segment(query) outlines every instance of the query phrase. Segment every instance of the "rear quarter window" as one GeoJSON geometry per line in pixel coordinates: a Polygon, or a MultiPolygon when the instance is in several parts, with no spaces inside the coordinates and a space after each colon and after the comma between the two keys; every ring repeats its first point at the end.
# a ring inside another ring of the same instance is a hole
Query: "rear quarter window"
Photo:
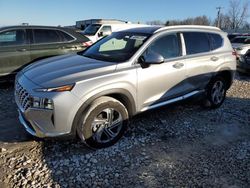
{"type": "Polygon", "coordinates": [[[218,34],[212,33],[207,34],[209,35],[211,46],[211,50],[215,50],[223,46],[223,38],[218,34]]]}
{"type": "Polygon", "coordinates": [[[62,38],[62,41],[65,42],[69,42],[75,40],[75,38],[74,38],[70,35],[67,33],[62,31],[58,31],[62,38]]]}
{"type": "Polygon", "coordinates": [[[210,45],[209,41],[208,34],[204,32],[184,32],[183,34],[185,42],[186,47],[186,51],[187,55],[190,55],[200,53],[209,52],[210,50],[210,45]]]}

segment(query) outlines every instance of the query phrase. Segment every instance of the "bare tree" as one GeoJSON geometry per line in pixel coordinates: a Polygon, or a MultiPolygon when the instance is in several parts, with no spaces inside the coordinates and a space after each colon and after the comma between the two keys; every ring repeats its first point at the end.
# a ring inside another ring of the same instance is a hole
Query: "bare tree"
{"type": "Polygon", "coordinates": [[[230,19],[231,29],[237,29],[241,27],[245,22],[248,16],[248,4],[247,0],[243,5],[241,2],[241,0],[231,0],[229,6],[229,8],[228,15],[230,19]]]}
{"type": "Polygon", "coordinates": [[[204,16],[200,16],[193,18],[189,18],[182,20],[170,20],[166,21],[165,25],[167,26],[176,25],[210,25],[211,23],[210,19],[207,16],[203,15],[204,16]]]}
{"type": "MultiPolygon", "coordinates": [[[[221,29],[227,30],[231,29],[231,21],[230,17],[226,14],[220,14],[219,20],[220,18],[220,24],[219,24],[221,29]]],[[[217,17],[214,21],[214,25],[213,23],[214,26],[218,26],[218,19],[217,17]]]]}
{"type": "Polygon", "coordinates": [[[164,23],[162,21],[158,20],[155,20],[151,21],[147,21],[146,24],[151,25],[164,25],[164,23]]]}

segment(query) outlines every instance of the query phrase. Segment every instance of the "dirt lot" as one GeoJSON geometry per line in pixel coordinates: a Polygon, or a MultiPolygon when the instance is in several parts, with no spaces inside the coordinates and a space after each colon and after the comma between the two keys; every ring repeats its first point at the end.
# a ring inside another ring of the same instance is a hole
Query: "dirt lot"
{"type": "Polygon", "coordinates": [[[95,151],[89,149],[77,140],[64,141],[66,140],[51,141],[37,140],[27,134],[17,120],[17,113],[13,97],[13,87],[1,85],[0,94],[0,187],[116,187],[224,187],[250,187],[250,77],[237,77],[227,94],[227,98],[222,107],[216,110],[207,110],[192,102],[173,105],[138,115],[130,122],[130,129],[122,140],[112,147],[95,151]]]}

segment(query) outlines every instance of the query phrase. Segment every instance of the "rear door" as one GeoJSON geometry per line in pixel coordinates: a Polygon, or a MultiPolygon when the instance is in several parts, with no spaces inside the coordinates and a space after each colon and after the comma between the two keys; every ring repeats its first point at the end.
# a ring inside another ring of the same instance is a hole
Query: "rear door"
{"type": "Polygon", "coordinates": [[[198,90],[203,89],[207,85],[213,75],[213,71],[217,68],[215,67],[219,65],[225,60],[221,52],[215,50],[222,46],[222,39],[219,35],[211,33],[201,32],[183,32],[184,42],[185,40],[186,56],[186,66],[187,70],[188,82],[190,90],[198,90]],[[214,39],[214,44],[213,42],[214,39]]]}
{"type": "Polygon", "coordinates": [[[40,29],[33,29],[32,32],[33,39],[30,47],[31,53],[31,60],[34,61],[44,58],[58,55],[63,54],[64,54],[64,47],[63,49],[61,38],[57,31],[52,29],[42,29],[38,28],[40,29]]]}
{"type": "Polygon", "coordinates": [[[30,49],[29,40],[27,39],[26,30],[24,29],[9,29],[11,30],[7,30],[0,32],[0,76],[5,75],[12,74],[17,72],[31,60],[30,55],[30,49]]]}

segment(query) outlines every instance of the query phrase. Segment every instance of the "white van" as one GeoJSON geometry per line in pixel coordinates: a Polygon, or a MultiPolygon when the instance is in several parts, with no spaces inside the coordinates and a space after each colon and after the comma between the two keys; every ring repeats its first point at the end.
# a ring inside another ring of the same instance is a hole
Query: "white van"
{"type": "Polygon", "coordinates": [[[128,23],[120,24],[113,24],[115,23],[110,24],[106,23],[108,24],[92,24],[87,27],[83,32],[80,32],[90,39],[93,43],[97,41],[103,37],[109,35],[113,32],[127,29],[139,27],[145,27],[149,25],[137,24],[132,24],[128,23]]]}

